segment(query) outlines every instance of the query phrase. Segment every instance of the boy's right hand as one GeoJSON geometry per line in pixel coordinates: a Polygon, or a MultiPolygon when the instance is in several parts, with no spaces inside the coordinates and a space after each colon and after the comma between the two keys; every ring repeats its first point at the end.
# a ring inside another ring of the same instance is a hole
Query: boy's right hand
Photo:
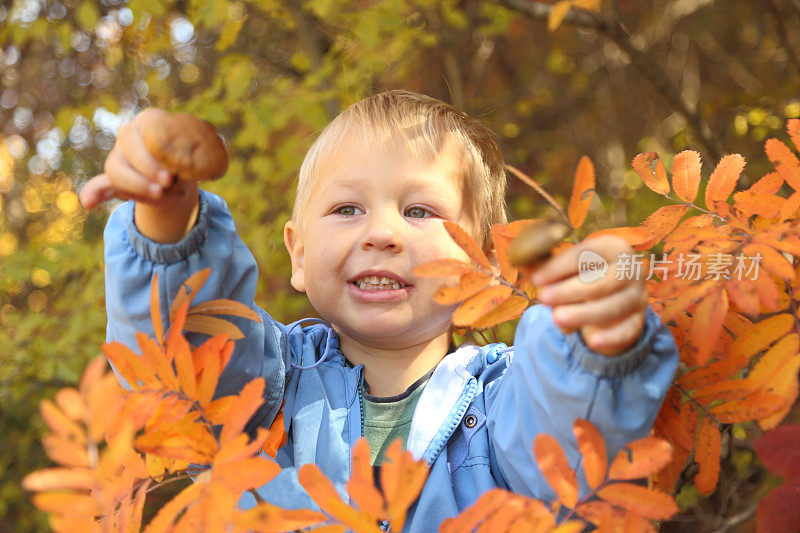
{"type": "Polygon", "coordinates": [[[104,163],[104,172],[90,179],[84,186],[80,193],[80,201],[84,208],[91,209],[110,198],[130,199],[155,206],[165,207],[185,195],[178,192],[179,187],[171,187],[175,179],[166,168],[145,146],[142,125],[152,127],[157,121],[152,119],[154,114],[167,114],[161,110],[149,108],[141,112],[132,120],[119,128],[116,140],[104,163]]]}

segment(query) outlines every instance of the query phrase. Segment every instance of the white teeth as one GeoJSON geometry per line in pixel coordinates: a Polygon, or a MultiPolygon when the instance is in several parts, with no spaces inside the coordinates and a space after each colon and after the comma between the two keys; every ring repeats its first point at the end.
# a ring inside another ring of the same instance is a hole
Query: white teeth
{"type": "Polygon", "coordinates": [[[387,277],[365,276],[355,282],[358,287],[363,290],[396,290],[405,287],[406,285],[396,280],[387,277]]]}

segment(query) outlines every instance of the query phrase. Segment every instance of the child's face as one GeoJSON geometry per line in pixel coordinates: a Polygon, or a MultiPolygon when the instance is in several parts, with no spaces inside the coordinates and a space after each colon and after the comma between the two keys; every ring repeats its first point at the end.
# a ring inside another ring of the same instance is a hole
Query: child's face
{"type": "Polygon", "coordinates": [[[428,161],[416,160],[398,140],[392,149],[384,149],[378,142],[349,135],[334,152],[320,162],[314,187],[304,213],[302,235],[294,221],[286,224],[285,239],[293,264],[292,286],[307,293],[312,304],[321,316],[336,326],[338,333],[368,346],[399,349],[416,345],[448,332],[454,307],[437,304],[432,298],[442,280],[414,276],[414,267],[435,259],[452,258],[468,261],[467,256],[448,235],[441,221],[450,219],[474,234],[469,204],[465,200],[462,152],[451,137],[435,159],[428,161]]]}

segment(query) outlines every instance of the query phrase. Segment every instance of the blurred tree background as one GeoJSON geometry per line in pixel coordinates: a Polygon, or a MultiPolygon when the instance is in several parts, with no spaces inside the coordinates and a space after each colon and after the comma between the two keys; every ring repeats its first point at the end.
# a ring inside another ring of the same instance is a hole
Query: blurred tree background
{"type": "MultiPolygon", "coordinates": [[[[638,223],[658,206],[660,197],[644,188],[629,166],[635,153],[656,150],[669,162],[673,153],[692,146],[704,156],[706,176],[723,153],[742,153],[749,161],[747,173],[757,178],[770,168],[761,146],[768,136],[782,137],[786,118],[800,117],[800,0],[602,0],[598,13],[572,11],[553,33],[546,28],[552,3],[523,0],[1,0],[0,5],[0,429],[0,532],[41,531],[49,529],[18,485],[22,475],[49,463],[40,446],[39,400],[75,382],[104,339],[102,229],[112,205],[91,214],[81,210],[76,193],[87,179],[99,172],[119,126],[147,105],[193,113],[214,123],[230,148],[231,164],[225,178],[206,187],[226,197],[242,234],[262,268],[259,303],[284,322],[313,313],[304,297],[293,292],[288,283],[289,266],[282,242],[282,226],[290,213],[297,169],[316,132],[347,105],[369,94],[392,88],[410,88],[450,102],[491,126],[509,162],[534,177],[559,199],[568,195],[575,167],[581,155],[589,155],[598,167],[598,196],[587,229],[638,223]]],[[[679,519],[694,532],[728,527],[752,518],[751,501],[741,496],[740,485],[760,483],[750,494],[766,489],[750,451],[732,458],[733,469],[712,498],[700,501],[694,493],[678,495],[686,513],[679,519]]],[[[512,218],[538,216],[544,204],[520,183],[512,180],[508,198],[512,218]]]]}

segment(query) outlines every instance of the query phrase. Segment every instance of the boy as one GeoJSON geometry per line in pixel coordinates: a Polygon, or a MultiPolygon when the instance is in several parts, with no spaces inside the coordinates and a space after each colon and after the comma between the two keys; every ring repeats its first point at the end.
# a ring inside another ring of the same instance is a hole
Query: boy
{"type": "MultiPolygon", "coordinates": [[[[310,461],[317,464],[342,492],[350,473],[350,446],[366,434],[378,465],[388,442],[400,436],[414,455],[430,464],[429,478],[407,521],[407,531],[430,531],[471,504],[484,491],[498,486],[548,501],[554,496],[536,467],[531,446],[537,433],[551,433],[566,447],[573,467],[579,458],[571,432],[574,418],[590,419],[605,436],[611,457],[628,441],[647,435],[677,366],[677,349],[668,330],[648,306],[643,280],[614,279],[614,258],[631,249],[618,238],[598,238],[578,245],[543,264],[533,276],[543,303],[528,310],[518,324],[513,355],[502,345],[450,347],[452,307],[438,305],[432,298],[441,280],[414,277],[414,267],[434,259],[467,257],[446,233],[441,220],[456,221],[488,249],[490,224],[505,221],[503,160],[488,129],[441,101],[406,91],[389,91],[360,101],[338,116],[313,144],[302,165],[293,216],[283,233],[292,264],[291,285],[306,294],[321,317],[331,324],[280,325],[253,304],[257,274],[255,260],[238,237],[224,201],[185,183],[165,194],[170,178],[144,147],[136,118],[121,130],[102,173],[82,190],[82,202],[90,208],[109,196],[135,198],[112,213],[106,232],[108,338],[134,346],[134,330],[149,331],[149,283],[157,271],[165,306],[188,275],[210,265],[212,274],[195,302],[224,297],[250,304],[259,311],[264,324],[240,323],[245,334],[222,377],[217,394],[231,394],[256,375],[266,378],[265,403],[249,426],[270,425],[283,400],[288,441],[276,455],[283,472],[258,492],[266,501],[288,508],[316,507],[297,481],[296,469],[310,461]],[[590,284],[577,278],[577,254],[589,248],[611,264],[605,277],[590,284]]],[[[247,493],[240,505],[251,507],[255,500],[247,493]]]]}

